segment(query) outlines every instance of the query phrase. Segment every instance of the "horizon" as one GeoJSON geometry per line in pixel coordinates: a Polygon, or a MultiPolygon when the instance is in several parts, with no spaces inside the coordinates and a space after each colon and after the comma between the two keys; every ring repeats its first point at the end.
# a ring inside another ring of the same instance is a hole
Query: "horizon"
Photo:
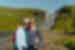
{"type": "Polygon", "coordinates": [[[54,13],[56,10],[65,5],[75,5],[75,0],[0,0],[0,6],[8,7],[13,8],[36,8],[46,10],[49,12],[47,13],[54,13]]]}

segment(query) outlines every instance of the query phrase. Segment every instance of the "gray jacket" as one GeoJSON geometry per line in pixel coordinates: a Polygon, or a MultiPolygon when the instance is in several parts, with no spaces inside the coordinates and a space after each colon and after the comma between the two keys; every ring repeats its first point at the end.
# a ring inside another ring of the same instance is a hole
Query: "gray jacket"
{"type": "Polygon", "coordinates": [[[44,45],[44,40],[43,33],[39,31],[38,32],[38,36],[40,40],[39,46],[37,47],[42,48],[46,45],[44,45]]]}
{"type": "Polygon", "coordinates": [[[37,48],[43,48],[44,46],[43,34],[44,33],[40,32],[38,29],[34,32],[29,31],[29,39],[28,43],[35,46],[37,48]],[[37,37],[39,41],[38,45],[35,41],[36,39],[36,37],[37,37]]]}

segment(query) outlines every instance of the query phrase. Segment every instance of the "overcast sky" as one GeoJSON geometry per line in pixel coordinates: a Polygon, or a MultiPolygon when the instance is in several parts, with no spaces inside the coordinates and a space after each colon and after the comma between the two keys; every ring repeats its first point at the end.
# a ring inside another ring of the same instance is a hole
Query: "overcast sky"
{"type": "Polygon", "coordinates": [[[27,7],[32,8],[39,8],[48,10],[48,12],[52,13],[53,12],[57,9],[64,5],[74,5],[75,4],[75,0],[0,0],[0,5],[2,6],[6,6],[18,8],[20,7],[21,8],[29,8],[27,7]]]}

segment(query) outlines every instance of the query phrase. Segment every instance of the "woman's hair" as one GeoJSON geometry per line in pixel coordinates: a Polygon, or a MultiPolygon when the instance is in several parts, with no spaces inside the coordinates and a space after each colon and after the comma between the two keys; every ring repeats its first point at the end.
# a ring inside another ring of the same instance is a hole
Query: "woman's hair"
{"type": "Polygon", "coordinates": [[[21,17],[20,20],[21,18],[20,24],[24,24],[24,25],[29,22],[30,22],[30,19],[27,17],[21,17]]]}

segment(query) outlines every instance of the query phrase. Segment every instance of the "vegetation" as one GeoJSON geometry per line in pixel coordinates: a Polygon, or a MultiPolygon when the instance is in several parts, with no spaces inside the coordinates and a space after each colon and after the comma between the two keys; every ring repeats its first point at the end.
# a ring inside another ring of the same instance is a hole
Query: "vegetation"
{"type": "Polygon", "coordinates": [[[64,46],[70,49],[71,50],[75,50],[75,40],[68,40],[64,42],[64,46]]]}
{"type": "Polygon", "coordinates": [[[64,33],[64,31],[67,32],[75,32],[75,28],[74,25],[75,21],[74,23],[75,16],[72,15],[72,8],[70,7],[65,7],[67,6],[60,8],[57,12],[56,10],[57,14],[56,19],[55,18],[55,23],[54,27],[56,27],[53,29],[59,32],[63,31],[64,33]]]}
{"type": "MultiPolygon", "coordinates": [[[[26,8],[21,9],[23,8],[18,9],[14,8],[7,8],[3,7],[5,8],[0,8],[0,31],[4,31],[2,32],[7,31],[14,31],[16,29],[16,25],[19,24],[20,24],[22,17],[30,17],[30,18],[34,16],[34,14],[32,13],[36,12],[40,13],[44,13],[44,11],[39,9],[26,8]],[[39,11],[38,12],[38,10],[39,10],[39,11]]],[[[45,17],[41,16],[42,19],[45,17]]],[[[40,17],[39,16],[39,18],[40,18],[40,17]]]]}
{"type": "MultiPolygon", "coordinates": [[[[70,49],[68,50],[75,50],[75,39],[74,41],[75,37],[75,6],[67,6],[63,7],[56,11],[57,15],[55,21],[55,23],[53,27],[54,29],[52,30],[55,30],[57,32],[64,32],[66,34],[67,33],[67,36],[70,32],[71,38],[69,35],[68,37],[65,41],[64,39],[64,46],[68,48],[70,49]],[[73,38],[73,36],[74,36],[74,37],[73,38]]],[[[64,37],[65,36],[66,36],[65,34],[64,37]]],[[[65,37],[65,38],[66,38],[67,37],[65,37]]]]}

